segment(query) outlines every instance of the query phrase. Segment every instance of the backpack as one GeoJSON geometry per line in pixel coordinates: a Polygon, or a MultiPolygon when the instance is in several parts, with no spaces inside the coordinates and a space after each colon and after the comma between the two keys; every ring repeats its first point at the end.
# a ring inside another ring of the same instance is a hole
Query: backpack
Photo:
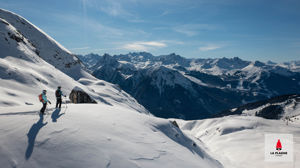
{"type": "Polygon", "coordinates": [[[56,90],[56,94],[55,92],[56,96],[56,97],[60,97],[61,96],[59,90],[56,90]]]}
{"type": "Polygon", "coordinates": [[[38,96],[41,103],[43,100],[42,94],[41,94],[38,96]]]}

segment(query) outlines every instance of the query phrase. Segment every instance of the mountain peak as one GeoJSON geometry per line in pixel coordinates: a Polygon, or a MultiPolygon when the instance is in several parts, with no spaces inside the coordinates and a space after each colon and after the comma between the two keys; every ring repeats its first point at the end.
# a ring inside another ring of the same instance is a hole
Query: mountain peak
{"type": "Polygon", "coordinates": [[[104,59],[108,59],[113,57],[107,53],[103,53],[105,54],[102,56],[104,59]]]}
{"type": "Polygon", "coordinates": [[[276,65],[277,63],[270,60],[269,61],[268,59],[267,64],[272,65],[276,65]]]}
{"type": "Polygon", "coordinates": [[[0,9],[0,18],[4,19],[8,23],[14,27],[19,34],[22,34],[23,37],[27,39],[30,44],[36,49],[35,51],[37,55],[50,64],[54,66],[58,69],[62,71],[76,80],[84,76],[92,76],[81,69],[85,66],[83,66],[78,58],[51,37],[44,32],[36,26],[31,23],[24,18],[12,12],[6,10],[0,9]]]}
{"type": "Polygon", "coordinates": [[[262,67],[266,65],[265,63],[259,61],[255,61],[254,64],[254,66],[258,67],[262,67]]]}
{"type": "Polygon", "coordinates": [[[169,56],[174,56],[172,57],[176,56],[180,56],[175,53],[170,53],[169,56]]]}

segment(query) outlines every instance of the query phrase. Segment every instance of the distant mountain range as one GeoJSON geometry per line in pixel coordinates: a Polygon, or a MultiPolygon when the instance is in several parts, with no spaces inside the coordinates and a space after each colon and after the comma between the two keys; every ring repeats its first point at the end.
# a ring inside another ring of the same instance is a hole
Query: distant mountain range
{"type": "Polygon", "coordinates": [[[96,54],[80,55],[78,57],[86,66],[95,77],[113,83],[117,84],[124,90],[134,97],[153,114],[160,117],[170,118],[197,119],[210,117],[221,111],[243,105],[244,104],[269,98],[275,96],[286,94],[300,93],[300,61],[296,61],[280,64],[269,61],[265,63],[258,61],[246,61],[237,57],[231,58],[201,59],[189,59],[173,53],[168,55],[154,56],[150,53],[144,52],[137,52],[133,53],[117,55],[112,56],[108,54],[101,56],[96,54]]]}

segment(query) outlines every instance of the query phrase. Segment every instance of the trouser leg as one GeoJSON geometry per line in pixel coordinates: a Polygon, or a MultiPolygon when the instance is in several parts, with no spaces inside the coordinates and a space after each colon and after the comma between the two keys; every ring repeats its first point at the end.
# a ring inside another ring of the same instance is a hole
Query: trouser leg
{"type": "Polygon", "coordinates": [[[59,99],[59,108],[61,108],[62,100],[63,99],[59,99]]]}
{"type": "Polygon", "coordinates": [[[56,108],[59,108],[57,107],[61,108],[62,99],[61,98],[57,98],[56,104],[56,108]]]}
{"type": "Polygon", "coordinates": [[[47,105],[47,103],[43,103],[43,106],[40,111],[42,113],[44,113],[47,105]]]}

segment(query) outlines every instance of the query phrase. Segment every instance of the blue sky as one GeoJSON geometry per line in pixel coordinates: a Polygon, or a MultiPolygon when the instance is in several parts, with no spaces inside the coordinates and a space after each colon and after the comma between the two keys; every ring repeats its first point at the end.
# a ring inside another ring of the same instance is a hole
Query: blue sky
{"type": "Polygon", "coordinates": [[[264,61],[271,60],[278,62],[293,60],[300,60],[300,0],[295,0],[0,0],[0,7],[14,12],[21,15],[31,22],[39,27],[75,54],[97,53],[101,54],[105,53],[114,54],[126,53],[136,51],[147,51],[157,55],[173,53],[179,54],[185,57],[194,58],[238,57],[249,60],[260,60],[264,61]]]}

